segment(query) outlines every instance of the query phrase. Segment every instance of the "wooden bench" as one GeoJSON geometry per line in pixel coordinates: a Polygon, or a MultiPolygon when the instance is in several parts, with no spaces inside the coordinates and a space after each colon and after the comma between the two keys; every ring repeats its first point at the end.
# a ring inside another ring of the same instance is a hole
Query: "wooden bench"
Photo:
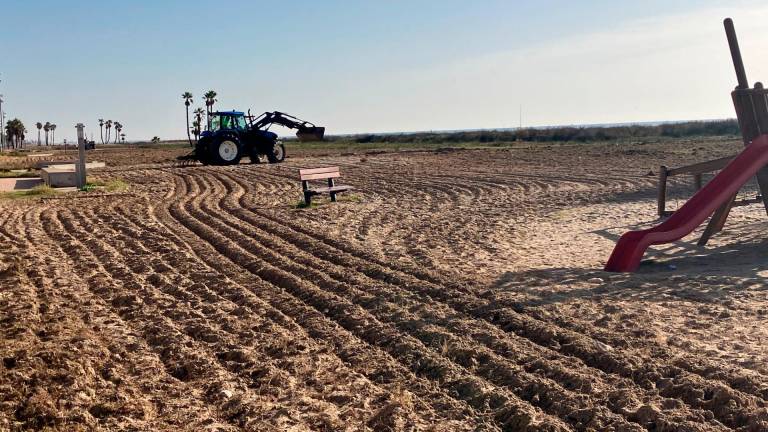
{"type": "Polygon", "coordinates": [[[311,196],[328,193],[332,202],[336,202],[336,194],[353,189],[353,187],[341,185],[338,186],[334,184],[334,179],[341,177],[339,167],[323,167],[325,168],[300,169],[299,171],[304,197],[305,203],[308,207],[311,203],[311,196]],[[310,187],[309,181],[314,180],[323,180],[327,179],[328,187],[310,187]]]}

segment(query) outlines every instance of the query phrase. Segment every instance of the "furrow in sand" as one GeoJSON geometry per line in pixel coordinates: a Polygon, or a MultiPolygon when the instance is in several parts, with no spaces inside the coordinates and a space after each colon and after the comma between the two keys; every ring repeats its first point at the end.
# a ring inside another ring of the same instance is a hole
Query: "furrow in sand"
{"type": "MultiPolygon", "coordinates": [[[[168,232],[157,233],[135,228],[135,224],[126,219],[115,217],[118,212],[105,208],[107,212],[93,216],[112,229],[105,237],[122,244],[134,253],[136,257],[172,281],[173,285],[164,288],[178,299],[180,304],[188,303],[209,318],[204,325],[190,327],[190,331],[204,333],[208,339],[222,340],[225,346],[238,346],[236,354],[245,349],[261,354],[256,360],[262,368],[260,392],[281,392],[285,382],[275,377],[291,376],[293,392],[309,397],[320,398],[329,393],[336,394],[331,400],[342,414],[336,427],[342,424],[362,424],[361,420],[384,408],[394,397],[360,375],[349,372],[344,364],[311,341],[301,338],[301,333],[291,332],[261,318],[256,311],[224,299],[216,292],[229,292],[239,298],[242,294],[236,291],[244,289],[228,281],[213,289],[217,279],[227,279],[220,276],[195,277],[195,273],[200,271],[199,262],[192,263],[182,259],[169,260],[163,257],[180,257],[183,253],[173,243],[166,240],[168,232]],[[221,332],[227,333],[229,337],[222,337],[221,332]],[[314,387],[306,386],[315,383],[314,387]]],[[[418,424],[428,424],[435,419],[420,419],[417,412],[413,421],[418,424]]],[[[236,356],[229,350],[228,354],[237,364],[236,356]]]]}
{"type": "MultiPolygon", "coordinates": [[[[522,428],[541,428],[540,419],[551,429],[569,429],[566,425],[556,418],[547,416],[504,389],[497,388],[488,382],[472,375],[465,370],[430,352],[420,341],[400,333],[391,326],[381,323],[363,309],[335,295],[324,291],[313,284],[285,272],[250,254],[228,238],[212,230],[206,222],[196,221],[172,208],[172,213],[178,220],[214,246],[217,251],[243,268],[300,299],[370,344],[381,347],[417,374],[433,381],[457,397],[468,402],[475,408],[491,408],[497,423],[522,428]]],[[[192,202],[178,207],[204,220],[206,216],[199,211],[199,206],[192,202]]]]}
{"type": "MultiPolygon", "coordinates": [[[[372,381],[391,388],[401,389],[414,395],[420,403],[428,404],[436,412],[449,417],[448,430],[474,429],[482,425],[492,425],[492,413],[478,412],[465,401],[453,398],[424,378],[418,377],[383,351],[369,345],[326,317],[321,313],[283,290],[275,290],[273,286],[243,270],[229,260],[217,258],[218,251],[212,245],[199,240],[195,231],[206,228],[187,216],[179,203],[169,203],[154,209],[152,218],[161,223],[170,231],[174,232],[178,241],[186,244],[189,249],[195,253],[198,259],[251,290],[245,294],[256,301],[263,301],[289,319],[284,325],[304,330],[316,340],[327,344],[329,351],[334,353],[355,370],[367,377],[372,381]],[[180,224],[172,214],[179,218],[188,218],[193,230],[189,230],[184,223],[180,224]]],[[[181,178],[175,178],[175,188],[181,192],[193,192],[181,178]]],[[[485,409],[482,405],[476,404],[481,409],[485,409]]]]}
{"type": "MultiPolygon", "coordinates": [[[[447,283],[440,287],[441,277],[416,271],[402,271],[396,266],[388,265],[354,247],[310,231],[292,222],[281,220],[264,211],[252,210],[257,215],[288,226],[352,256],[365,257],[371,264],[361,263],[357,269],[375,278],[385,278],[398,285],[429,296],[435,300],[447,303],[457,310],[488,321],[507,331],[514,332],[546,347],[551,347],[556,342],[561,353],[577,357],[590,366],[631,379],[641,386],[651,390],[657,389],[661,396],[681,399],[693,408],[711,411],[724,424],[734,427],[763,424],[763,402],[750,395],[726,386],[719,382],[711,382],[690,372],[650,359],[630,358],[623,354],[604,350],[591,337],[538,320],[518,311],[515,304],[500,305],[466,287],[456,287],[456,283],[447,283]],[[421,280],[414,280],[410,276],[420,276],[421,280]],[[502,316],[507,319],[500,322],[502,316]]],[[[325,252],[330,258],[332,252],[325,252]]]]}
{"type": "MultiPolygon", "coordinates": [[[[96,419],[103,428],[118,429],[127,421],[137,426],[155,429],[170,429],[182,427],[202,428],[209,424],[224,430],[234,430],[227,422],[218,418],[206,401],[194,395],[189,386],[164,373],[159,359],[142,340],[133,334],[133,330],[100,299],[92,294],[78,275],[68,264],[69,260],[51,241],[43,229],[41,215],[42,209],[38,207],[25,214],[24,233],[28,241],[23,259],[28,279],[38,288],[41,328],[35,331],[37,336],[26,340],[30,345],[24,353],[27,358],[45,355],[52,361],[44,370],[38,370],[39,386],[19,387],[39,392],[52,392],[51,397],[66,401],[56,422],[93,424],[96,419]],[[42,384],[49,380],[55,382],[66,375],[71,384],[63,386],[42,384]],[[152,388],[153,392],[147,395],[147,388],[152,388]]],[[[40,397],[38,392],[31,397],[40,397]]]]}
{"type": "MultiPolygon", "coordinates": [[[[368,277],[363,274],[349,271],[349,264],[354,262],[356,258],[335,256],[328,259],[327,254],[314,254],[318,245],[308,242],[299,234],[254,217],[236,204],[237,196],[240,192],[227,194],[219,203],[227,213],[223,213],[217,208],[203,207],[207,212],[223,220],[231,227],[235,227],[246,238],[260,243],[247,249],[263,258],[275,252],[281,253],[273,262],[295,261],[291,271],[298,275],[307,268],[311,274],[305,277],[315,280],[322,280],[325,275],[342,284],[333,286],[321,285],[325,289],[332,289],[352,287],[362,290],[362,301],[378,301],[385,299],[398,303],[412,315],[407,322],[431,323],[437,328],[458,335],[471,335],[496,353],[510,359],[534,373],[549,377],[555,377],[558,382],[566,383],[569,389],[581,390],[584,395],[595,398],[612,407],[614,411],[635,419],[640,417],[637,412],[629,413],[626,407],[617,406],[616,391],[623,392],[627,400],[639,400],[651,405],[662,406],[671,403],[657,396],[655,391],[643,389],[626,379],[621,379],[585,365],[552,349],[544,348],[516,335],[506,333],[484,321],[478,321],[436,302],[426,300],[385,281],[368,277]]],[[[687,413],[674,408],[670,414],[679,419],[673,420],[663,412],[652,418],[656,425],[665,424],[672,430],[683,430],[686,423],[678,418],[684,416],[696,421],[706,422],[708,412],[687,413]]],[[[469,339],[454,344],[482,356],[482,350],[469,339]]],[[[648,407],[641,404],[635,408],[646,412],[648,407]]],[[[551,383],[550,387],[559,388],[559,384],[551,383]]],[[[468,361],[475,361],[470,354],[468,361]]],[[[537,390],[536,397],[541,397],[537,390]]]]}
{"type": "Polygon", "coordinates": [[[177,323],[182,323],[194,316],[192,311],[182,309],[166,295],[153,288],[119,261],[119,255],[113,248],[90,236],[88,229],[82,229],[69,211],[56,211],[47,218],[64,228],[50,233],[59,243],[64,252],[73,257],[78,257],[74,262],[76,269],[88,275],[86,282],[92,291],[114,307],[122,318],[127,321],[158,354],[169,374],[195,387],[195,391],[216,407],[224,418],[238,427],[251,427],[260,429],[281,427],[276,417],[267,415],[269,411],[280,409],[271,398],[257,394],[249,387],[250,381],[236,378],[209,349],[201,339],[195,339],[187,335],[177,323]],[[268,423],[264,422],[263,418],[269,418],[268,423]]]}

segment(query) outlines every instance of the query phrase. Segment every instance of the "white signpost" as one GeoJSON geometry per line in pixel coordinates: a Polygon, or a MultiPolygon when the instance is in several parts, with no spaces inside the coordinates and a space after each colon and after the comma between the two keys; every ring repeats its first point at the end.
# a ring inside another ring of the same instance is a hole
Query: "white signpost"
{"type": "Polygon", "coordinates": [[[77,130],[78,148],[78,160],[76,164],[76,185],[79,190],[85,187],[86,181],[85,149],[85,145],[84,126],[82,123],[79,123],[75,126],[77,130]]]}

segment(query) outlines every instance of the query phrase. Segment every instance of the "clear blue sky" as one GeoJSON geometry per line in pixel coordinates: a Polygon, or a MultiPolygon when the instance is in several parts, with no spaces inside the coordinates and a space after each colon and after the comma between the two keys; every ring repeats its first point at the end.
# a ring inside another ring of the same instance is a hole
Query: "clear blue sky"
{"type": "Polygon", "coordinates": [[[202,92],[211,88],[219,92],[219,109],[283,110],[327,127],[330,133],[506,127],[516,127],[521,104],[525,125],[538,125],[733,117],[727,93],[734,84],[721,24],[723,16],[733,15],[743,41],[749,70],[768,72],[758,55],[765,50],[764,7],[757,1],[649,0],[642,2],[541,0],[537,1],[239,1],[30,1],[0,0],[0,93],[5,94],[7,115],[21,118],[30,130],[36,121],[58,123],[57,137],[73,137],[75,122],[83,122],[98,136],[97,118],[120,120],[129,139],[143,139],[156,135],[166,139],[184,137],[184,111],[180,94],[189,89],[199,105],[202,92]]]}

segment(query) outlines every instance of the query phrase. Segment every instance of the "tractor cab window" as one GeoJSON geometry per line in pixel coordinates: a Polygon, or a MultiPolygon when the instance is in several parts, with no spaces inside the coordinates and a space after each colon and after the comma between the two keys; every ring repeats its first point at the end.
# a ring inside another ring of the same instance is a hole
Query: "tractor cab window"
{"type": "Polygon", "coordinates": [[[246,121],[244,117],[242,116],[236,116],[238,117],[234,117],[234,128],[242,131],[246,130],[246,121]]]}
{"type": "Polygon", "coordinates": [[[220,128],[220,116],[212,116],[211,118],[209,130],[213,132],[218,131],[220,128]]]}
{"type": "Polygon", "coordinates": [[[221,119],[221,129],[232,129],[233,127],[232,122],[232,118],[229,116],[222,116],[221,119]]]}

